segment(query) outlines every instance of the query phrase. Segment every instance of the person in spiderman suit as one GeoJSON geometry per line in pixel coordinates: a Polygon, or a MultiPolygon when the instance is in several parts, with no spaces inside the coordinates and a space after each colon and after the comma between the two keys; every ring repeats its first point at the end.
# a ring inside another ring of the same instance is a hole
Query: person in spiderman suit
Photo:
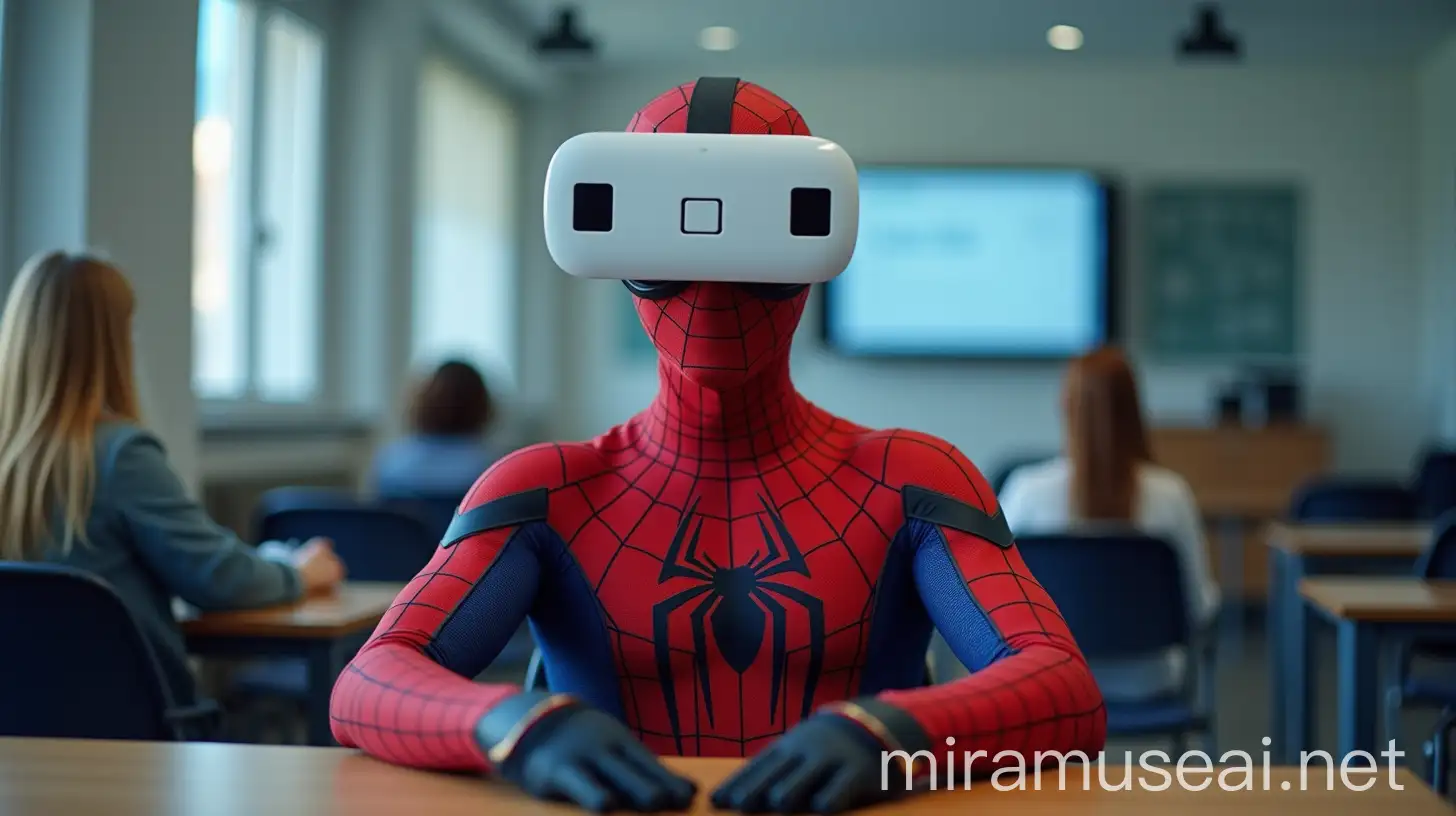
{"type": "MultiPolygon", "coordinates": [[[[427,769],[496,773],[540,797],[570,801],[591,809],[669,810],[690,807],[695,785],[666,769],[656,755],[752,758],[711,794],[714,806],[746,812],[838,812],[904,794],[917,772],[899,763],[896,783],[881,785],[886,751],[974,752],[985,771],[1048,751],[1095,753],[1103,748],[1107,721],[1099,689],[1056,607],[1024,565],[987,481],[967,458],[945,441],[909,430],[871,430],[817,408],[796,390],[789,372],[790,343],[808,296],[807,285],[676,281],[626,281],[659,357],[659,393],[647,409],[589,442],[534,445],[498,461],[474,485],[433,560],[406,588],[336,684],[330,712],[336,740],[387,761],[427,769]],[[474,682],[525,619],[529,621],[544,657],[550,692],[474,682]],[[934,625],[972,674],[948,685],[927,686],[924,658],[934,625]]],[[[768,90],[737,80],[704,79],[672,89],[638,111],[629,131],[810,135],[798,111],[768,90]]]]}

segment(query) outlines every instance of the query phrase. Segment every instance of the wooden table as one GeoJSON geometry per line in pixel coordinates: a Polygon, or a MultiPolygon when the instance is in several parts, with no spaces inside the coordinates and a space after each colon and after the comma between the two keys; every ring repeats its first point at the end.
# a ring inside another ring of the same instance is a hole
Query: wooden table
{"type": "Polygon", "coordinates": [[[329,699],[338,674],[366,640],[404,586],[390,583],[348,582],[331,594],[309,597],[296,604],[262,609],[203,614],[182,624],[189,651],[198,656],[302,659],[306,673],[308,734],[312,745],[334,745],[329,720],[329,699]]]}
{"type": "MultiPolygon", "coordinates": [[[[1397,642],[1421,639],[1452,639],[1456,632],[1456,581],[1426,581],[1414,578],[1346,577],[1307,578],[1299,588],[1310,610],[1336,625],[1339,727],[1338,748],[1342,755],[1356,750],[1373,751],[1376,745],[1381,641],[1397,642]]],[[[1303,697],[1294,708],[1298,727],[1308,730],[1313,704],[1312,695],[1303,697]]],[[[1310,674],[1310,649],[1300,649],[1306,677],[1310,674]]]]}
{"type": "MultiPolygon", "coordinates": [[[[235,816],[306,814],[470,816],[532,816],[536,814],[580,814],[575,810],[531,800],[500,784],[470,777],[425,773],[389,766],[343,749],[209,744],[163,744],[0,739],[0,812],[10,816],[235,816]]],[[[1322,767],[1308,769],[1308,790],[1301,790],[1298,768],[1271,768],[1267,791],[1259,768],[1254,769],[1255,790],[1220,791],[1216,783],[1201,791],[1172,786],[1167,791],[1147,791],[1142,784],[1159,785],[1164,779],[1148,771],[1135,769],[1134,790],[1104,790],[1096,768],[1091,771],[1092,789],[1084,789],[1080,771],[1069,767],[1067,790],[1057,790],[1056,770],[1044,775],[1041,788],[1004,792],[979,782],[968,791],[941,791],[860,812],[880,814],[1072,814],[1223,815],[1235,807],[1242,816],[1333,816],[1337,814],[1449,816],[1451,809],[1407,770],[1382,767],[1378,773],[1353,779],[1374,785],[1364,792],[1341,789],[1338,771],[1331,791],[1322,767]]],[[[705,794],[737,766],[732,760],[669,760],[669,764],[699,781],[701,793],[693,813],[710,813],[705,794]]],[[[1194,785],[1216,778],[1193,765],[1188,781],[1194,785]]],[[[1124,778],[1122,767],[1103,770],[1110,786],[1124,778]]]]}
{"type": "Polygon", "coordinates": [[[1265,538],[1269,548],[1270,574],[1267,611],[1271,701],[1270,705],[1272,752],[1277,762],[1297,765],[1300,753],[1313,743],[1312,720],[1299,714],[1300,700],[1310,701],[1315,695],[1312,675],[1307,669],[1313,644],[1310,636],[1309,615],[1300,596],[1299,584],[1308,577],[1316,575],[1365,574],[1412,574],[1413,566],[1429,539],[1430,531],[1427,525],[1297,525],[1272,523],[1265,538]]]}
{"type": "Polygon", "coordinates": [[[1257,427],[1221,423],[1210,426],[1155,427],[1149,432],[1154,460],[1185,478],[1204,517],[1210,524],[1210,540],[1218,550],[1218,579],[1224,595],[1224,621],[1238,636],[1244,605],[1253,600],[1250,591],[1264,592],[1263,543],[1249,533],[1261,531],[1266,523],[1284,517],[1299,486],[1329,469],[1332,447],[1328,432],[1309,425],[1276,422],[1257,427]]]}

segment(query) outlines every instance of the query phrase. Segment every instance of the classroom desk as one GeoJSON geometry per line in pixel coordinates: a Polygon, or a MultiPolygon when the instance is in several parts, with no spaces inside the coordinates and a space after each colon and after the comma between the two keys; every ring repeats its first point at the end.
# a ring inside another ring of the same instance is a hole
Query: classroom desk
{"type": "Polygon", "coordinates": [[[1256,591],[1263,598],[1266,580],[1263,544],[1258,534],[1267,523],[1285,517],[1291,500],[1302,484],[1329,469],[1332,446],[1328,434],[1320,427],[1274,421],[1256,428],[1224,423],[1207,426],[1162,426],[1151,428],[1149,435],[1154,460],[1185,478],[1209,527],[1210,542],[1218,549],[1217,577],[1228,608],[1222,620],[1237,647],[1242,633],[1242,610],[1256,591]]]}
{"type": "MultiPolygon", "coordinates": [[[[1381,642],[1449,638],[1456,629],[1456,581],[1424,581],[1416,578],[1352,577],[1308,578],[1300,584],[1300,592],[1311,610],[1337,626],[1339,736],[1337,745],[1341,756],[1357,750],[1376,751],[1377,713],[1380,709],[1379,676],[1381,642]]],[[[1312,697],[1305,694],[1295,707],[1296,723],[1307,731],[1311,719],[1312,697]]],[[[1305,674],[1309,674],[1309,649],[1302,649],[1305,674]]]]}
{"type": "Polygon", "coordinates": [[[306,705],[310,745],[334,745],[329,720],[329,700],[336,677],[372,632],[404,586],[391,583],[348,582],[331,594],[309,597],[296,604],[262,609],[204,614],[182,622],[189,652],[197,656],[301,659],[305,662],[308,690],[306,705]]]}
{"type": "Polygon", "coordinates": [[[1312,648],[1307,613],[1298,588],[1304,578],[1315,575],[1410,573],[1430,534],[1427,525],[1297,525],[1277,523],[1271,525],[1265,538],[1269,547],[1270,573],[1267,625],[1271,679],[1270,732],[1274,757],[1283,764],[1297,764],[1300,751],[1313,743],[1311,720],[1297,716],[1298,701],[1314,697],[1314,681],[1307,669],[1312,648]]]}
{"type": "MultiPolygon", "coordinates": [[[[131,743],[0,739],[0,811],[9,816],[143,816],[341,814],[360,816],[427,813],[431,816],[524,816],[582,814],[577,810],[531,800],[506,786],[468,776],[425,773],[389,766],[344,749],[212,744],[131,743]]],[[[1255,767],[1255,790],[1222,791],[1216,783],[1201,792],[1174,786],[1165,791],[1148,791],[1135,781],[1133,790],[1104,790],[1095,769],[1091,771],[1092,789],[1084,789],[1080,772],[1069,768],[1067,790],[1058,790],[1055,768],[1038,789],[1002,792],[980,782],[967,791],[941,791],[859,812],[878,814],[1025,814],[1083,816],[1088,814],[1214,816],[1237,809],[1241,816],[1331,816],[1337,814],[1424,816],[1449,816],[1450,808],[1406,769],[1397,769],[1393,783],[1387,767],[1361,781],[1375,782],[1369,790],[1355,791],[1328,788],[1323,768],[1309,768],[1307,790],[1301,790],[1299,768],[1273,768],[1268,791],[1255,767]]],[[[668,760],[669,764],[699,781],[701,793],[693,814],[714,812],[705,804],[706,793],[737,766],[734,760],[668,760]]],[[[1104,771],[1111,785],[1124,778],[1121,767],[1104,771]]],[[[1156,786],[1163,780],[1140,769],[1134,773],[1156,786]]],[[[1195,784],[1211,777],[1193,775],[1195,784]]]]}
{"type": "Polygon", "coordinates": [[[1218,554],[1218,569],[1222,594],[1225,600],[1222,620],[1224,642],[1236,653],[1242,650],[1244,626],[1244,613],[1248,590],[1245,584],[1245,563],[1246,534],[1252,520],[1266,519],[1280,516],[1288,506],[1289,490],[1265,487],[1243,488],[1225,488],[1203,490],[1196,497],[1201,514],[1215,522],[1217,532],[1215,548],[1218,554]]]}

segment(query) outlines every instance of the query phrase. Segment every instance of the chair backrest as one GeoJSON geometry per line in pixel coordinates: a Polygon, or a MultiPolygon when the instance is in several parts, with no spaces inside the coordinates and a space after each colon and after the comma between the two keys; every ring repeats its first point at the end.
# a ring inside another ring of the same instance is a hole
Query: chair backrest
{"type": "Polygon", "coordinates": [[[443,538],[465,496],[419,496],[417,497],[382,497],[376,502],[380,506],[410,514],[422,521],[437,541],[443,538]]]}
{"type": "Polygon", "coordinates": [[[338,494],[301,492],[286,488],[267,493],[260,502],[259,533],[264,540],[301,540],[321,535],[332,540],[351,581],[409,582],[424,568],[437,550],[440,539],[416,516],[400,510],[377,506],[338,494]]]}
{"type": "Polygon", "coordinates": [[[1416,575],[1426,579],[1456,579],[1456,508],[1445,513],[1434,523],[1431,538],[1416,565],[1416,575]]]}
{"type": "Polygon", "coordinates": [[[262,528],[269,516],[297,509],[314,510],[325,508],[351,508],[360,506],[360,501],[355,495],[347,491],[331,488],[289,486],[268,490],[260,496],[255,512],[255,529],[265,541],[270,537],[262,534],[262,528]]]}
{"type": "Polygon", "coordinates": [[[1046,590],[1066,621],[1081,650],[1088,659],[1113,659],[1146,656],[1171,647],[1190,644],[1192,635],[1181,567],[1175,549],[1163,539],[1138,534],[1111,532],[1103,534],[1066,534],[1018,537],[1018,549],[1036,581],[1046,590]]]}
{"type": "Polygon", "coordinates": [[[1027,454],[1022,454],[1005,459],[993,470],[990,480],[990,485],[995,493],[999,495],[1002,491],[1013,473],[1020,468],[1041,463],[1054,457],[1050,454],[1035,455],[1027,454]]]}
{"type": "Polygon", "coordinates": [[[1292,501],[1289,515],[1292,520],[1307,523],[1382,522],[1408,521],[1415,518],[1414,497],[1408,488],[1394,480],[1342,477],[1328,477],[1313,480],[1300,487],[1292,501]]]}
{"type": "Polygon", "coordinates": [[[1429,450],[1423,455],[1413,486],[1416,517],[1423,519],[1435,519],[1456,508],[1456,450],[1429,450]]]}
{"type": "Polygon", "coordinates": [[[64,566],[0,562],[0,650],[6,665],[0,673],[0,736],[135,740],[175,740],[179,735],[166,718],[172,702],[154,652],[132,614],[110,586],[88,573],[64,566]]]}

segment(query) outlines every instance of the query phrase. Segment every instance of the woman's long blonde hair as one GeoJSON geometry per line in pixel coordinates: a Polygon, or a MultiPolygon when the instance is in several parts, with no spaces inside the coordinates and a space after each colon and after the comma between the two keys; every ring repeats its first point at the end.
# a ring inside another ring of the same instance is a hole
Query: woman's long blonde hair
{"type": "Polygon", "coordinates": [[[1103,347],[1076,359],[1068,370],[1064,395],[1067,429],[1067,451],[1072,473],[1070,492],[1071,504],[1081,518],[1090,521],[1131,521],[1135,510],[1138,465],[1152,460],[1135,376],[1124,355],[1116,349],[1103,347]]]}
{"type": "Polygon", "coordinates": [[[132,320],[135,297],[119,269],[93,257],[54,252],[33,257],[22,269],[10,290],[0,322],[0,560],[39,560],[52,546],[66,552],[75,540],[84,538],[95,487],[95,427],[103,417],[140,421],[133,367],[132,320]]]}

